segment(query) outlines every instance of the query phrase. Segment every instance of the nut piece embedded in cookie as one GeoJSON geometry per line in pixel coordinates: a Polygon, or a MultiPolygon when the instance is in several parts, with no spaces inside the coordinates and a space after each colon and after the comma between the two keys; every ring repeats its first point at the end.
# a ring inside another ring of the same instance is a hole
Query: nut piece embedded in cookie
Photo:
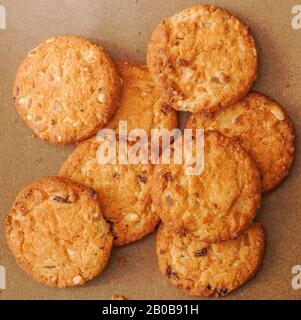
{"type": "Polygon", "coordinates": [[[157,90],[164,100],[171,104],[176,110],[197,113],[203,111],[216,111],[237,102],[247,94],[257,77],[258,59],[256,45],[248,27],[243,24],[240,20],[225,10],[210,5],[199,5],[185,10],[161,22],[154,31],[148,46],[147,59],[147,64],[152,76],[157,90]]]}
{"type": "Polygon", "coordinates": [[[60,177],[47,177],[34,182],[19,193],[11,210],[6,217],[6,236],[8,244],[19,266],[27,273],[41,283],[54,287],[62,288],[82,285],[99,275],[107,264],[109,258],[113,240],[109,227],[103,218],[97,201],[91,195],[88,188],[60,177]]]}
{"type": "Polygon", "coordinates": [[[260,266],[263,257],[265,246],[265,236],[263,228],[260,224],[253,224],[236,239],[210,245],[187,237],[182,237],[170,231],[162,223],[157,233],[156,246],[157,255],[160,271],[174,286],[194,296],[210,297],[208,296],[222,297],[228,294],[242,285],[254,275],[260,266]]]}

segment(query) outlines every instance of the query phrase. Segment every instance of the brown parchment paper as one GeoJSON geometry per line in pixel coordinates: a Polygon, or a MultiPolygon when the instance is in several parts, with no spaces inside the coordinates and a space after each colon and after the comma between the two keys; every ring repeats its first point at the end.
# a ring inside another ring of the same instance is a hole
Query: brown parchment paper
{"type": "MultiPolygon", "coordinates": [[[[121,295],[131,299],[193,299],[172,286],[160,275],[156,262],[154,234],[132,245],[114,249],[109,265],[100,277],[81,288],[67,289],[52,289],[37,283],[25,274],[16,264],[6,245],[3,220],[18,192],[33,180],[46,175],[55,175],[62,164],[74,147],[55,146],[33,137],[32,131],[21,122],[13,105],[11,95],[13,83],[18,66],[28,51],[50,36],[60,34],[77,34],[93,40],[103,45],[114,59],[129,59],[144,62],[148,40],[153,29],[163,18],[171,15],[188,6],[206,2],[189,0],[44,0],[0,0],[0,4],[5,6],[7,14],[7,30],[0,30],[0,210],[0,264],[6,268],[7,282],[7,290],[0,290],[0,299],[111,299],[111,295],[121,295]],[[127,262],[125,266],[120,266],[119,257],[125,257],[127,262]]],[[[229,299],[301,299],[301,290],[292,290],[292,267],[301,263],[301,199],[300,195],[301,177],[299,139],[301,128],[301,30],[293,30],[291,25],[292,15],[292,8],[299,1],[287,0],[209,0],[205,1],[225,8],[240,16],[251,28],[259,46],[261,64],[260,75],[255,87],[279,101],[286,109],[293,121],[297,136],[296,144],[297,153],[293,169],[288,179],[273,192],[263,197],[261,208],[256,218],[264,224],[267,234],[267,250],[262,268],[253,280],[229,296],[229,299]]]]}

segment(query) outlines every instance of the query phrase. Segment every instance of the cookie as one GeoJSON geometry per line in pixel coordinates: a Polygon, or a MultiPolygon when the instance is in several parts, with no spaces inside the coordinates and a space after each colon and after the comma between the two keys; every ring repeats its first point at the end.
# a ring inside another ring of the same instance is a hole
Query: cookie
{"type": "Polygon", "coordinates": [[[58,36],[49,39],[28,54],[18,71],[15,82],[13,95],[16,107],[21,117],[37,136],[56,144],[69,144],[86,139],[91,136],[108,123],[116,108],[120,84],[118,75],[114,65],[104,49],[83,38],[72,36],[58,36]]]}
{"type": "Polygon", "coordinates": [[[8,244],[17,262],[22,269],[36,280],[49,286],[62,288],[82,285],[102,272],[108,261],[113,240],[108,224],[104,220],[96,198],[96,194],[94,190],[72,182],[69,180],[57,177],[47,177],[34,182],[23,190],[17,197],[11,210],[6,217],[6,236],[8,244]]]}
{"type": "Polygon", "coordinates": [[[265,236],[263,228],[261,224],[253,224],[236,239],[210,245],[190,238],[188,236],[184,237],[171,232],[162,223],[157,233],[156,248],[159,266],[161,272],[174,286],[183,290],[189,294],[194,296],[207,297],[211,296],[222,297],[228,294],[242,285],[255,275],[261,264],[265,247],[265,236]]]}
{"type": "Polygon", "coordinates": [[[209,113],[204,113],[192,115],[186,124],[186,128],[202,128],[206,130],[217,130],[226,135],[239,141],[256,162],[262,177],[262,191],[267,192],[276,187],[289,173],[293,160],[295,151],[294,146],[294,133],[292,125],[286,113],[278,103],[258,92],[252,92],[242,101],[228,108],[222,110],[215,114],[209,113]]]}
{"type": "MultiPolygon", "coordinates": [[[[153,168],[151,164],[110,164],[100,164],[97,157],[99,147],[103,146],[103,142],[97,141],[96,138],[91,138],[78,146],[63,165],[60,171],[59,175],[94,188],[98,192],[105,219],[110,224],[112,232],[114,236],[114,244],[119,246],[131,243],[138,240],[148,234],[151,233],[159,222],[159,218],[156,213],[153,207],[150,194],[151,185],[152,185],[153,168]]],[[[119,144],[117,141],[116,146],[118,157],[119,144]]],[[[127,148],[131,148],[129,142],[127,148]]]]}
{"type": "Polygon", "coordinates": [[[250,157],[237,142],[217,132],[212,131],[204,133],[204,152],[196,153],[196,139],[192,140],[191,147],[195,156],[199,158],[204,155],[204,169],[200,174],[188,175],[189,163],[177,164],[159,164],[156,168],[154,174],[154,184],[152,190],[152,198],[156,211],[166,226],[171,230],[182,235],[188,235],[203,242],[216,243],[237,237],[252,222],[260,203],[261,195],[259,171],[250,157]]]}
{"type": "Polygon", "coordinates": [[[117,110],[113,118],[110,122],[107,127],[118,131],[120,121],[127,121],[127,128],[129,132],[134,129],[143,129],[150,135],[152,129],[156,128],[159,129],[163,128],[171,130],[177,127],[177,116],[175,110],[161,100],[157,94],[150,74],[146,66],[142,64],[123,61],[116,64],[118,72],[122,80],[123,84],[117,110]]]}
{"type": "Polygon", "coordinates": [[[147,64],[154,80],[155,85],[164,100],[170,103],[175,110],[197,113],[201,111],[213,112],[226,107],[237,102],[248,93],[257,76],[258,58],[255,42],[248,27],[227,11],[213,6],[199,5],[185,10],[161,22],[152,35],[148,47],[147,64]]]}

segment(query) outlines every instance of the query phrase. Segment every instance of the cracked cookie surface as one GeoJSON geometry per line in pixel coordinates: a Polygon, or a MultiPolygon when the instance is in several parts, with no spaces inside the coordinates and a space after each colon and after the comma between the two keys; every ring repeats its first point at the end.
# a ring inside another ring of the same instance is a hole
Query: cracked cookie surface
{"type": "Polygon", "coordinates": [[[146,66],[142,64],[124,61],[116,63],[117,70],[122,80],[122,87],[117,110],[113,118],[108,125],[107,128],[113,129],[118,133],[119,121],[127,121],[127,127],[128,131],[135,129],[144,129],[149,136],[153,128],[161,129],[162,128],[171,130],[177,127],[177,118],[176,111],[158,97],[150,74],[146,66]]]}
{"type": "Polygon", "coordinates": [[[258,169],[251,158],[237,142],[215,131],[210,131],[204,133],[204,152],[197,144],[194,138],[191,143],[193,152],[192,165],[194,165],[196,159],[204,156],[204,170],[199,174],[189,176],[187,171],[191,165],[187,161],[182,164],[160,164],[156,166],[154,173],[154,184],[152,190],[152,197],[156,211],[164,223],[170,230],[183,235],[187,234],[194,238],[204,242],[213,243],[224,241],[237,236],[251,223],[259,206],[261,197],[260,176],[258,169]],[[198,146],[199,152],[195,153],[198,146]]]}
{"type": "Polygon", "coordinates": [[[147,64],[154,80],[155,85],[164,100],[170,103],[176,110],[197,113],[201,111],[216,111],[237,102],[247,94],[257,77],[258,59],[256,45],[249,29],[238,19],[225,10],[213,6],[199,5],[185,10],[163,21],[155,30],[148,45],[147,64]]]}
{"type": "Polygon", "coordinates": [[[86,139],[91,136],[108,123],[116,108],[120,84],[117,72],[113,63],[104,49],[83,38],[72,36],[57,36],[49,39],[30,52],[21,65],[16,76],[13,95],[17,110],[23,120],[34,132],[38,137],[56,144],[69,144],[86,139]]]}
{"type": "Polygon", "coordinates": [[[156,241],[156,248],[159,267],[162,274],[176,287],[183,290],[189,294],[195,296],[210,297],[208,296],[222,297],[228,294],[242,285],[252,277],[261,265],[265,247],[265,236],[263,228],[260,224],[253,224],[236,239],[227,241],[217,244],[208,244],[172,233],[162,223],[158,231],[156,241]]]}
{"type": "Polygon", "coordinates": [[[96,198],[96,194],[94,190],[59,177],[47,177],[34,182],[20,192],[15,201],[11,210],[6,217],[6,236],[8,244],[17,262],[22,269],[36,280],[50,286],[62,288],[81,285],[94,278],[102,272],[107,263],[109,258],[113,240],[108,224],[104,220],[96,198]]]}
{"type": "MultiPolygon", "coordinates": [[[[111,226],[115,245],[123,245],[131,243],[138,240],[153,231],[156,226],[159,222],[159,218],[154,210],[151,199],[150,192],[153,175],[153,166],[149,164],[99,164],[97,159],[98,149],[104,142],[97,141],[96,138],[91,138],[78,146],[63,165],[60,171],[59,175],[94,188],[98,193],[105,218],[111,226]]],[[[118,159],[119,144],[117,141],[116,146],[118,159]]]]}
{"type": "Polygon", "coordinates": [[[253,92],[240,102],[232,106],[215,113],[205,113],[195,114],[190,117],[185,127],[191,129],[201,128],[205,130],[215,130],[219,131],[225,135],[237,140],[251,156],[255,161],[261,173],[262,181],[262,191],[267,192],[276,187],[289,173],[293,160],[295,152],[294,143],[294,131],[291,122],[283,108],[276,102],[262,94],[258,92],[253,92]]]}

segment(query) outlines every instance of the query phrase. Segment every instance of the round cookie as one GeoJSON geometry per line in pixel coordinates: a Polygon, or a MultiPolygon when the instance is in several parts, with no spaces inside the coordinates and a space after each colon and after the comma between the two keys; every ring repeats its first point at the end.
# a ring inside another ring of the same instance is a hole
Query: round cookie
{"type": "Polygon", "coordinates": [[[72,36],[57,36],[49,39],[30,52],[21,65],[16,76],[13,95],[16,107],[20,115],[27,125],[32,128],[35,134],[41,138],[57,144],[69,144],[86,139],[91,136],[108,123],[116,108],[120,85],[118,75],[114,65],[104,49],[83,38],[72,36]]]}
{"type": "Polygon", "coordinates": [[[155,85],[164,100],[169,102],[176,110],[197,113],[201,111],[216,111],[237,102],[247,94],[257,77],[258,59],[256,45],[248,27],[235,17],[225,10],[210,5],[199,5],[185,10],[161,22],[152,35],[148,47],[147,64],[154,80],[155,85]]]}
{"type": "Polygon", "coordinates": [[[236,239],[227,241],[217,244],[207,244],[187,237],[182,237],[169,231],[162,223],[157,233],[156,248],[160,271],[174,286],[183,290],[189,294],[194,296],[209,297],[209,296],[222,297],[228,294],[242,285],[251,278],[252,278],[261,265],[265,247],[265,236],[263,228],[260,224],[253,224],[236,239]]]}
{"type": "MultiPolygon", "coordinates": [[[[153,166],[150,164],[112,164],[100,164],[97,157],[99,147],[104,146],[103,142],[97,141],[97,138],[92,138],[79,145],[69,157],[62,167],[59,174],[60,176],[67,177],[77,182],[93,187],[98,193],[101,200],[101,204],[105,218],[110,225],[114,238],[114,244],[119,246],[128,244],[138,240],[148,234],[151,233],[159,222],[159,218],[156,213],[153,207],[150,194],[151,184],[152,186],[153,166]]],[[[119,143],[117,141],[116,146],[118,158],[119,143]]],[[[128,143],[127,148],[131,145],[128,143]]]]}
{"type": "Polygon", "coordinates": [[[57,177],[47,177],[34,182],[23,190],[17,197],[11,210],[6,217],[6,236],[8,244],[20,267],[36,280],[50,286],[62,288],[82,285],[100,274],[108,262],[113,240],[108,224],[104,220],[96,198],[96,191],[75,183],[69,180],[57,177]]]}
{"type": "Polygon", "coordinates": [[[146,66],[142,64],[123,61],[116,64],[118,72],[122,80],[123,85],[117,111],[107,127],[118,131],[120,121],[127,121],[128,130],[129,132],[134,129],[144,129],[150,136],[151,129],[156,128],[160,129],[162,128],[171,130],[177,127],[177,115],[174,109],[160,99],[157,94],[150,74],[146,66]]]}
{"type": "Polygon", "coordinates": [[[252,92],[242,101],[215,114],[209,113],[204,113],[192,115],[187,122],[186,127],[191,129],[202,128],[206,130],[217,130],[230,137],[238,140],[245,149],[254,159],[261,173],[262,179],[262,191],[267,192],[277,186],[288,174],[292,164],[294,156],[294,133],[292,125],[288,117],[282,107],[277,103],[269,98],[258,92],[252,92]]]}
{"type": "Polygon", "coordinates": [[[260,182],[260,174],[254,162],[237,142],[217,132],[212,131],[204,133],[204,153],[201,149],[196,154],[196,139],[192,139],[191,146],[194,156],[201,162],[200,158],[204,155],[204,170],[198,174],[188,175],[187,169],[192,166],[187,161],[183,164],[157,164],[154,174],[154,184],[152,190],[152,197],[156,211],[166,226],[171,230],[182,235],[188,235],[203,242],[216,243],[236,237],[251,223],[259,206],[261,197],[260,182]]]}

